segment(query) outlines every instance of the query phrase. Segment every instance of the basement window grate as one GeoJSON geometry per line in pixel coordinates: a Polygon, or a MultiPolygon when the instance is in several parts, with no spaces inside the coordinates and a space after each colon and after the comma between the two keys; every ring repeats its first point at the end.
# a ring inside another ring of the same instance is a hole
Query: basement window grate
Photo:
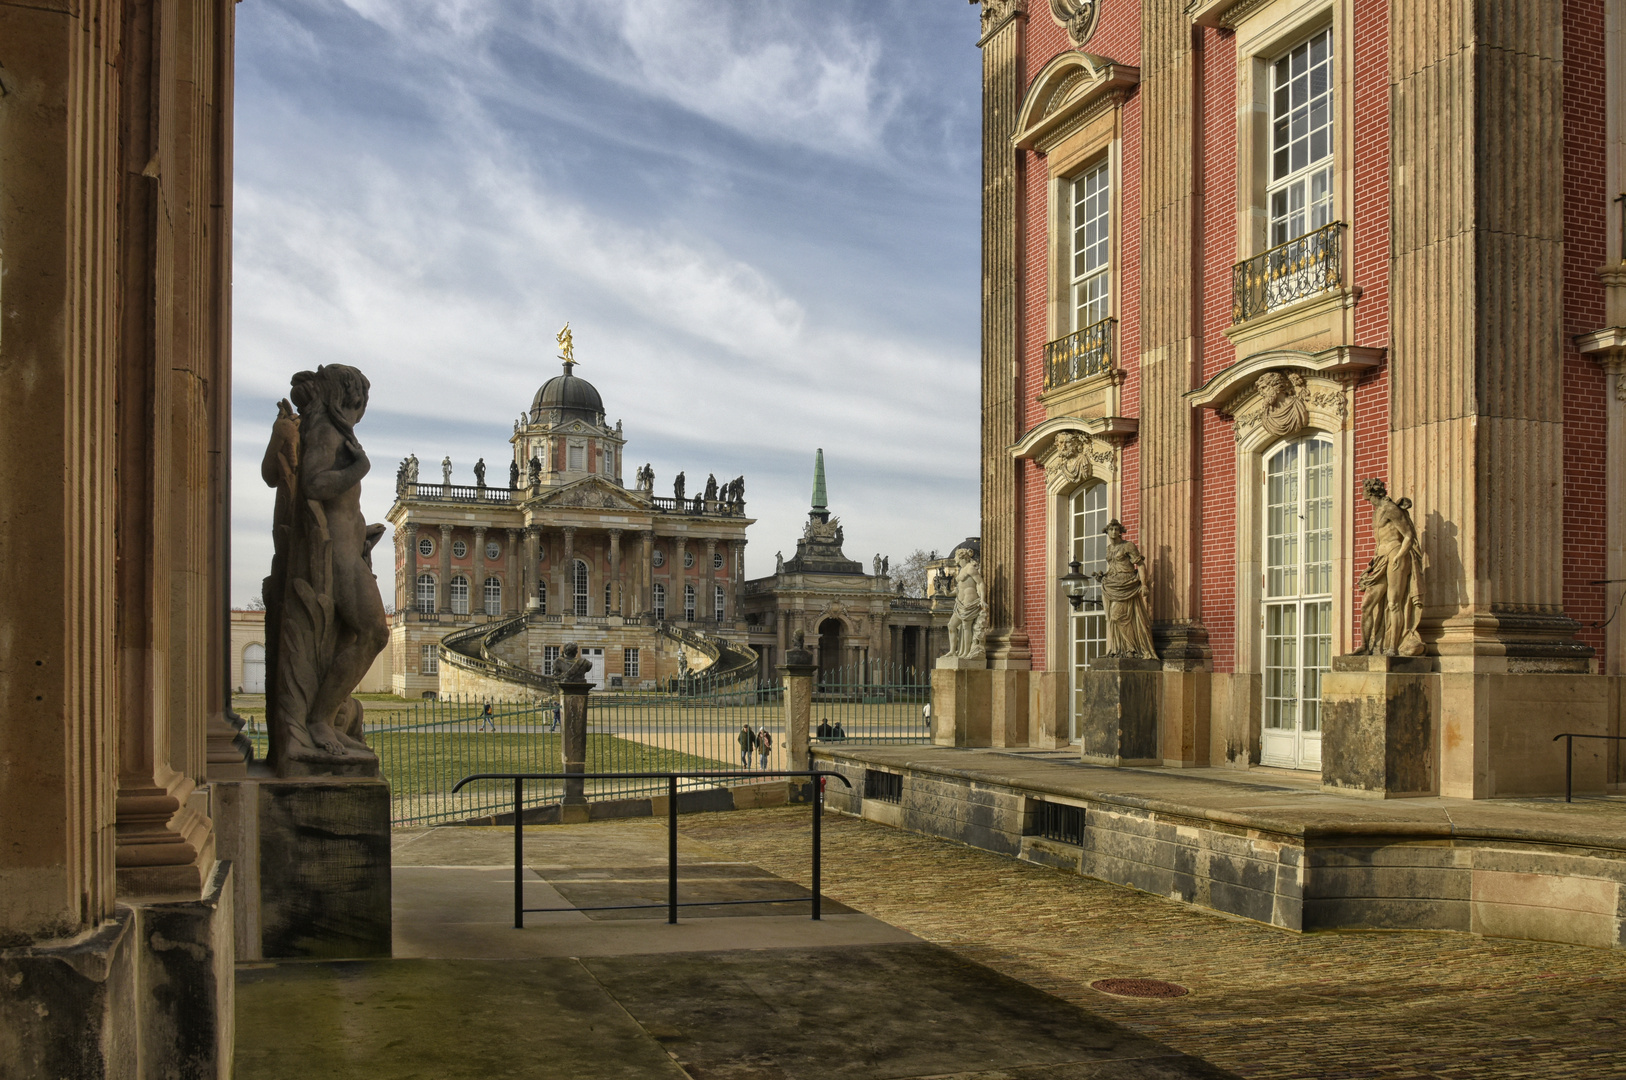
{"type": "Polygon", "coordinates": [[[1084,807],[1042,801],[1039,805],[1038,834],[1046,839],[1075,846],[1082,846],[1084,830],[1084,807]]]}
{"type": "Polygon", "coordinates": [[[864,781],[864,799],[899,804],[902,800],[902,775],[890,772],[866,769],[864,781]]]}

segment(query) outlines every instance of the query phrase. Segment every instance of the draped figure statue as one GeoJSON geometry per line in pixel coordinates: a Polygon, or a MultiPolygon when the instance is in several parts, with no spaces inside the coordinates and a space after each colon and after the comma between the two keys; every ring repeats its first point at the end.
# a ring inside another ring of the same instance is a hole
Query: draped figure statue
{"type": "Polygon", "coordinates": [[[1107,569],[1097,575],[1105,602],[1106,618],[1105,656],[1157,660],[1150,633],[1148,584],[1145,575],[1145,559],[1135,543],[1126,539],[1124,526],[1115,518],[1102,529],[1109,539],[1106,555],[1107,569]]]}

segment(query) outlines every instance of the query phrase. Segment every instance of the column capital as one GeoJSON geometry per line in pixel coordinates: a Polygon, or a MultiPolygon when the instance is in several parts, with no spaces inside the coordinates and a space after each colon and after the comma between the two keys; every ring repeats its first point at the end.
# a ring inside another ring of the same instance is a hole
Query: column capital
{"type": "Polygon", "coordinates": [[[623,534],[624,530],[620,528],[608,528],[606,531],[611,538],[618,541],[623,534]]]}
{"type": "Polygon", "coordinates": [[[483,524],[478,524],[471,527],[476,536],[482,536],[487,532],[489,527],[483,524]]]}
{"type": "Polygon", "coordinates": [[[443,537],[449,537],[454,529],[454,526],[449,524],[442,524],[438,526],[443,537]]]}

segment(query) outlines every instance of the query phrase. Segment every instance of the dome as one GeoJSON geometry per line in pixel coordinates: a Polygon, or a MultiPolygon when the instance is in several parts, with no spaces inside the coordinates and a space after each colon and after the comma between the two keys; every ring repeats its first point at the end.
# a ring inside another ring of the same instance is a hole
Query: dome
{"type": "Polygon", "coordinates": [[[601,422],[603,407],[601,396],[591,383],[572,374],[573,362],[567,360],[563,365],[564,373],[549,380],[540,388],[533,399],[531,418],[533,422],[557,422],[569,419],[581,419],[595,424],[601,422]]]}

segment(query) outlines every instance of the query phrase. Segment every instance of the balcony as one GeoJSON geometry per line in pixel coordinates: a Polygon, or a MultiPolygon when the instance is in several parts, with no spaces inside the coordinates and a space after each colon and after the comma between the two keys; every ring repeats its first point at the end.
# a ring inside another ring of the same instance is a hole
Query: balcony
{"type": "Polygon", "coordinates": [[[1044,390],[1049,390],[1096,375],[1112,371],[1115,365],[1116,339],[1116,319],[1108,317],[1072,334],[1046,344],[1044,390]]]}
{"type": "Polygon", "coordinates": [[[460,485],[416,483],[400,485],[397,492],[403,500],[436,501],[467,503],[509,503],[511,499],[511,490],[505,487],[480,487],[460,485]]]}
{"type": "Polygon", "coordinates": [[[1233,269],[1233,323],[1240,323],[1298,301],[1319,295],[1343,286],[1343,237],[1346,226],[1343,222],[1335,222],[1236,264],[1233,269]]]}

